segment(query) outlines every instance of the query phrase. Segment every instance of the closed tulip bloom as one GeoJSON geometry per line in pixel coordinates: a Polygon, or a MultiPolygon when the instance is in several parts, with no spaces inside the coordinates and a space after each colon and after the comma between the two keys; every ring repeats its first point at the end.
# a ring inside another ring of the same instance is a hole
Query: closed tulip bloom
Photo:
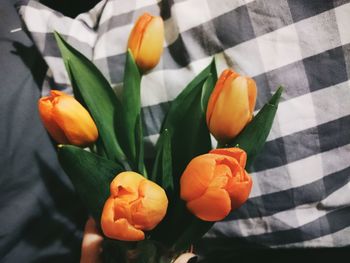
{"type": "Polygon", "coordinates": [[[56,142],[63,144],[72,144],[78,146],[87,146],[95,142],[98,137],[98,130],[93,120],[87,110],[75,99],[69,95],[57,90],[52,90],[50,96],[43,97],[38,101],[39,113],[45,127],[56,142]]]}
{"type": "Polygon", "coordinates": [[[254,80],[248,77],[244,77],[229,69],[226,69],[221,75],[217,82],[208,102],[206,117],[207,124],[210,131],[217,140],[224,143],[237,136],[252,119],[256,101],[257,91],[256,85],[254,80]]]}
{"type": "Polygon", "coordinates": [[[128,43],[128,47],[131,51],[138,67],[144,71],[151,69],[157,65],[160,59],[160,57],[163,51],[164,33],[164,27],[162,18],[157,16],[153,16],[147,13],[146,13],[139,17],[129,37],[128,43]]]}
{"type": "Polygon", "coordinates": [[[195,215],[199,218],[205,221],[216,221],[224,219],[228,215],[230,211],[239,207],[248,199],[252,186],[252,181],[250,175],[245,171],[246,157],[246,153],[242,150],[238,148],[229,148],[225,149],[216,149],[207,154],[201,155],[191,160],[182,175],[180,181],[180,194],[182,199],[186,201],[187,208],[195,215]]]}
{"type": "Polygon", "coordinates": [[[145,237],[144,231],[152,230],[165,216],[168,204],[168,200],[164,190],[160,186],[138,174],[137,173],[128,171],[129,172],[123,172],[115,177],[110,186],[110,196],[105,203],[102,214],[101,221],[101,225],[103,232],[107,237],[124,241],[134,241],[143,240],[145,237]]]}

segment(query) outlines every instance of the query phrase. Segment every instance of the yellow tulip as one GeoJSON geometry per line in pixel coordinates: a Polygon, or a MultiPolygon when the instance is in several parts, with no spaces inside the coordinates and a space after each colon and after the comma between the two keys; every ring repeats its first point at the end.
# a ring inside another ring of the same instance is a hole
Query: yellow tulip
{"type": "Polygon", "coordinates": [[[134,241],[143,240],[145,237],[144,231],[152,230],[165,216],[168,204],[168,200],[164,190],[160,186],[138,174],[134,172],[129,171],[118,174],[111,183],[110,188],[111,195],[107,200],[104,206],[101,219],[101,227],[105,235],[110,238],[125,241],[134,241]]]}
{"type": "Polygon", "coordinates": [[[199,218],[205,221],[216,221],[224,219],[228,215],[230,211],[239,207],[247,201],[252,187],[252,181],[250,175],[245,171],[246,159],[246,153],[242,150],[238,148],[227,148],[225,149],[216,149],[207,154],[201,155],[191,160],[180,178],[180,195],[182,199],[186,201],[187,208],[195,215],[199,218]]]}
{"type": "Polygon", "coordinates": [[[209,130],[218,141],[223,143],[227,142],[237,136],[252,119],[256,101],[257,91],[256,84],[254,80],[248,77],[244,77],[231,70],[227,69],[221,74],[209,99],[206,116],[206,119],[209,130]]]}
{"type": "Polygon", "coordinates": [[[40,98],[38,103],[39,113],[45,127],[56,142],[63,144],[72,144],[78,146],[87,146],[95,142],[98,137],[98,130],[93,120],[88,112],[79,102],[69,95],[57,90],[52,90],[50,96],[40,98]]]}
{"type": "Polygon", "coordinates": [[[162,18],[157,16],[153,16],[147,13],[146,13],[139,17],[129,37],[128,43],[128,47],[131,51],[138,67],[144,71],[151,69],[157,65],[159,61],[161,55],[163,51],[164,33],[164,27],[162,18]]]}

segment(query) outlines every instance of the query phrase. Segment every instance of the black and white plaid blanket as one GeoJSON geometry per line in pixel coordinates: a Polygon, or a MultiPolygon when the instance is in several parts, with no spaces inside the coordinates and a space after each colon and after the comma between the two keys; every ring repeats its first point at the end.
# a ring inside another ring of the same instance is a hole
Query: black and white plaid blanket
{"type": "Polygon", "coordinates": [[[146,140],[150,148],[156,141],[162,120],[170,103],[193,77],[208,64],[213,56],[217,57],[219,73],[228,66],[234,68],[237,72],[254,77],[258,85],[258,94],[257,110],[263,105],[280,84],[286,87],[275,122],[264,151],[255,164],[252,175],[254,183],[251,197],[247,203],[222,222],[218,222],[205,237],[228,237],[270,247],[337,247],[350,245],[350,29],[350,0],[317,0],[313,1],[297,0],[211,0],[104,0],[89,12],[80,15],[75,19],[70,19],[34,1],[23,4],[19,10],[27,28],[49,67],[43,90],[44,95],[52,88],[70,91],[68,78],[52,33],[55,30],[64,35],[67,40],[96,64],[118,92],[122,79],[127,39],[137,17],[145,11],[162,16],[165,21],[166,40],[164,54],[158,66],[144,77],[142,83],[142,101],[146,140]]]}

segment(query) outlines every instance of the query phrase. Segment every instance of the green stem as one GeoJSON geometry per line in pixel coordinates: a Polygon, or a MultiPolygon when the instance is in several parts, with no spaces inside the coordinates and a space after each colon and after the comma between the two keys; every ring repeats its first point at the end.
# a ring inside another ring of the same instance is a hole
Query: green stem
{"type": "Polygon", "coordinates": [[[227,144],[222,142],[218,141],[217,147],[215,148],[226,148],[227,144]]]}

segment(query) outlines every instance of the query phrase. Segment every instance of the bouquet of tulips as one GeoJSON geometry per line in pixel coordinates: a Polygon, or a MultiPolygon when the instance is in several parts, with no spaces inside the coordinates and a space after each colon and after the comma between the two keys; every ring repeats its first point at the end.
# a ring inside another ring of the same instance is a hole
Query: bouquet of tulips
{"type": "Polygon", "coordinates": [[[72,182],[78,194],[104,235],[103,256],[104,262],[172,262],[208,231],[215,221],[224,219],[231,211],[237,209],[248,199],[252,186],[252,181],[247,171],[264,144],[271,128],[281,94],[281,87],[257,114],[253,117],[257,91],[256,84],[251,78],[242,76],[230,69],[225,70],[218,79],[216,70],[215,59],[194,78],[173,101],[163,123],[156,146],[155,159],[145,165],[140,92],[141,78],[158,63],[163,47],[164,30],[162,18],[144,14],[137,21],[130,35],[126,57],[122,94],[118,98],[109,83],[95,65],[70,45],[56,32],[55,36],[73,87],[75,98],[57,90],[52,90],[50,96],[41,98],[39,102],[39,110],[43,123],[53,138],[59,143],[58,150],[59,161],[72,182]],[[212,149],[211,134],[217,141],[217,149],[212,149]]]}

